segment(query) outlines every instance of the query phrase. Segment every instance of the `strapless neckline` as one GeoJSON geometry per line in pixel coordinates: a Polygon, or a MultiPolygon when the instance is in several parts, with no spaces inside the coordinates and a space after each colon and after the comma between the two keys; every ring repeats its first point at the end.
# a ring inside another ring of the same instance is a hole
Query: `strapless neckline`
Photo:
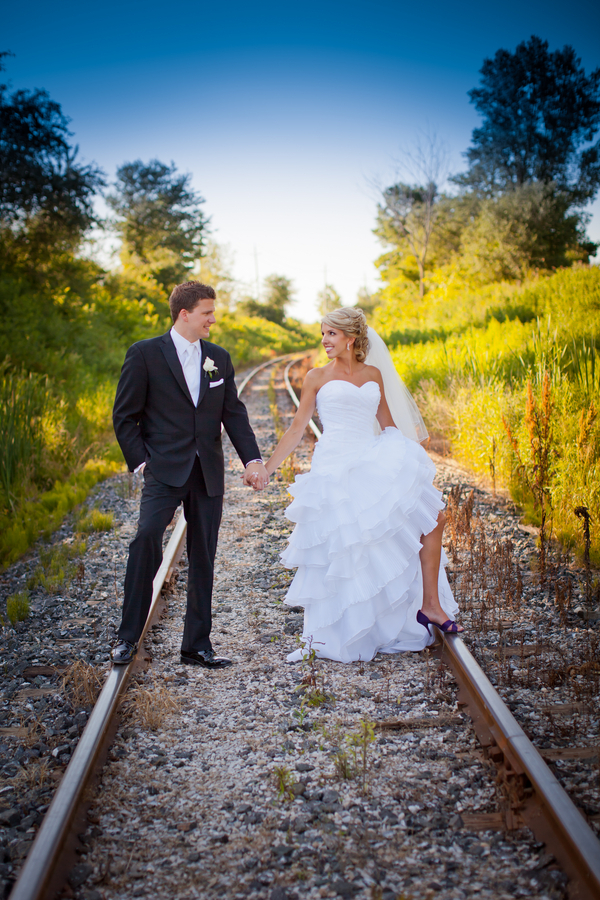
{"type": "Polygon", "coordinates": [[[321,393],[327,385],[336,384],[346,384],[353,388],[360,391],[363,388],[370,384],[375,385],[379,392],[379,386],[376,381],[368,381],[359,386],[351,382],[341,379],[331,379],[322,386],[317,393],[317,395],[321,393]]]}

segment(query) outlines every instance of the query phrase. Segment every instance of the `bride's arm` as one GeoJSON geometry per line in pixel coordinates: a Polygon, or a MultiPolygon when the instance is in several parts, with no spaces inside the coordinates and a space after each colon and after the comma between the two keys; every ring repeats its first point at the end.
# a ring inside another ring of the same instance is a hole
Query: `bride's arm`
{"type": "Polygon", "coordinates": [[[381,397],[379,406],[376,415],[378,422],[383,431],[387,427],[396,427],[387,403],[382,377],[380,371],[374,367],[374,375],[380,388],[381,397]]]}
{"type": "Polygon", "coordinates": [[[316,396],[320,383],[321,377],[317,370],[312,369],[307,374],[302,387],[300,403],[295,416],[289,428],[282,437],[266,465],[267,473],[271,476],[278,467],[293,451],[297,447],[312,416],[315,408],[316,396]]]}

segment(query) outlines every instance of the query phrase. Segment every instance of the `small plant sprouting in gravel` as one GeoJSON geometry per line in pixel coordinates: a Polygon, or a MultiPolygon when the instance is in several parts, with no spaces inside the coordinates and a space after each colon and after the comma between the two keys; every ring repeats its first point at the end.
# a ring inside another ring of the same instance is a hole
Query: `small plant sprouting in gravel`
{"type": "Polygon", "coordinates": [[[343,748],[339,748],[335,753],[333,758],[335,770],[337,777],[343,780],[348,780],[353,778],[355,773],[351,758],[347,750],[343,748]]]}
{"type": "Polygon", "coordinates": [[[27,584],[30,589],[40,586],[50,594],[57,593],[64,588],[76,577],[78,568],[73,561],[86,553],[87,545],[85,540],[76,540],[69,543],[61,543],[40,550],[40,564],[29,578],[27,584]]]}
{"type": "Polygon", "coordinates": [[[304,724],[306,718],[307,712],[305,704],[306,702],[306,697],[303,697],[299,709],[294,710],[292,714],[296,721],[298,727],[302,728],[304,724]]]}
{"type": "Polygon", "coordinates": [[[28,591],[22,591],[10,595],[7,599],[7,613],[10,623],[14,626],[17,622],[24,621],[29,616],[30,610],[30,603],[28,591]]]}
{"type": "Polygon", "coordinates": [[[302,659],[302,664],[305,674],[296,691],[303,692],[302,708],[305,703],[314,708],[318,708],[328,702],[335,701],[333,695],[328,694],[325,688],[325,683],[324,674],[318,672],[316,651],[312,644],[312,637],[306,641],[300,640],[300,646],[308,651],[308,655],[302,659]]]}
{"type": "Polygon", "coordinates": [[[275,767],[274,772],[276,780],[276,786],[279,799],[283,801],[288,800],[293,800],[295,797],[292,787],[294,780],[292,774],[286,765],[275,767]]]}
{"type": "Polygon", "coordinates": [[[333,760],[336,776],[341,779],[348,780],[360,777],[362,784],[362,791],[366,794],[367,786],[367,776],[369,765],[369,748],[375,739],[375,723],[367,719],[361,719],[355,729],[346,733],[341,722],[329,729],[323,726],[319,729],[325,742],[331,743],[334,749],[333,760]]]}
{"type": "Polygon", "coordinates": [[[361,719],[357,731],[349,735],[351,747],[355,748],[357,762],[360,766],[360,770],[362,782],[362,791],[366,794],[367,784],[368,760],[368,753],[370,745],[375,739],[374,723],[367,719],[361,719]]]}

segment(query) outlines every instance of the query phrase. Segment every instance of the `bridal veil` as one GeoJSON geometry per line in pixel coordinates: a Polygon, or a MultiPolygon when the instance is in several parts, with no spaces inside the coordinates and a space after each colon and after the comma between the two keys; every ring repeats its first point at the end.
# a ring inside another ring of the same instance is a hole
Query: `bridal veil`
{"type": "MultiPolygon", "coordinates": [[[[411,394],[397,372],[387,347],[383,340],[373,328],[368,327],[369,350],[365,363],[377,367],[381,372],[386,398],[394,423],[404,436],[419,443],[425,441],[428,437],[428,433],[421,415],[411,394]]],[[[376,434],[381,430],[376,420],[376,434]]]]}

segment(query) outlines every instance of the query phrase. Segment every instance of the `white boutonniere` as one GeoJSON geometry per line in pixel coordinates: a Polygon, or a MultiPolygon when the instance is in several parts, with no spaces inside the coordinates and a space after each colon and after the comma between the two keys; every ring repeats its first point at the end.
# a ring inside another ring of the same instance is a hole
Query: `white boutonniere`
{"type": "Polygon", "coordinates": [[[216,367],[213,360],[207,357],[203,364],[203,370],[208,374],[210,379],[212,380],[213,376],[218,373],[218,367],[216,367]]]}

